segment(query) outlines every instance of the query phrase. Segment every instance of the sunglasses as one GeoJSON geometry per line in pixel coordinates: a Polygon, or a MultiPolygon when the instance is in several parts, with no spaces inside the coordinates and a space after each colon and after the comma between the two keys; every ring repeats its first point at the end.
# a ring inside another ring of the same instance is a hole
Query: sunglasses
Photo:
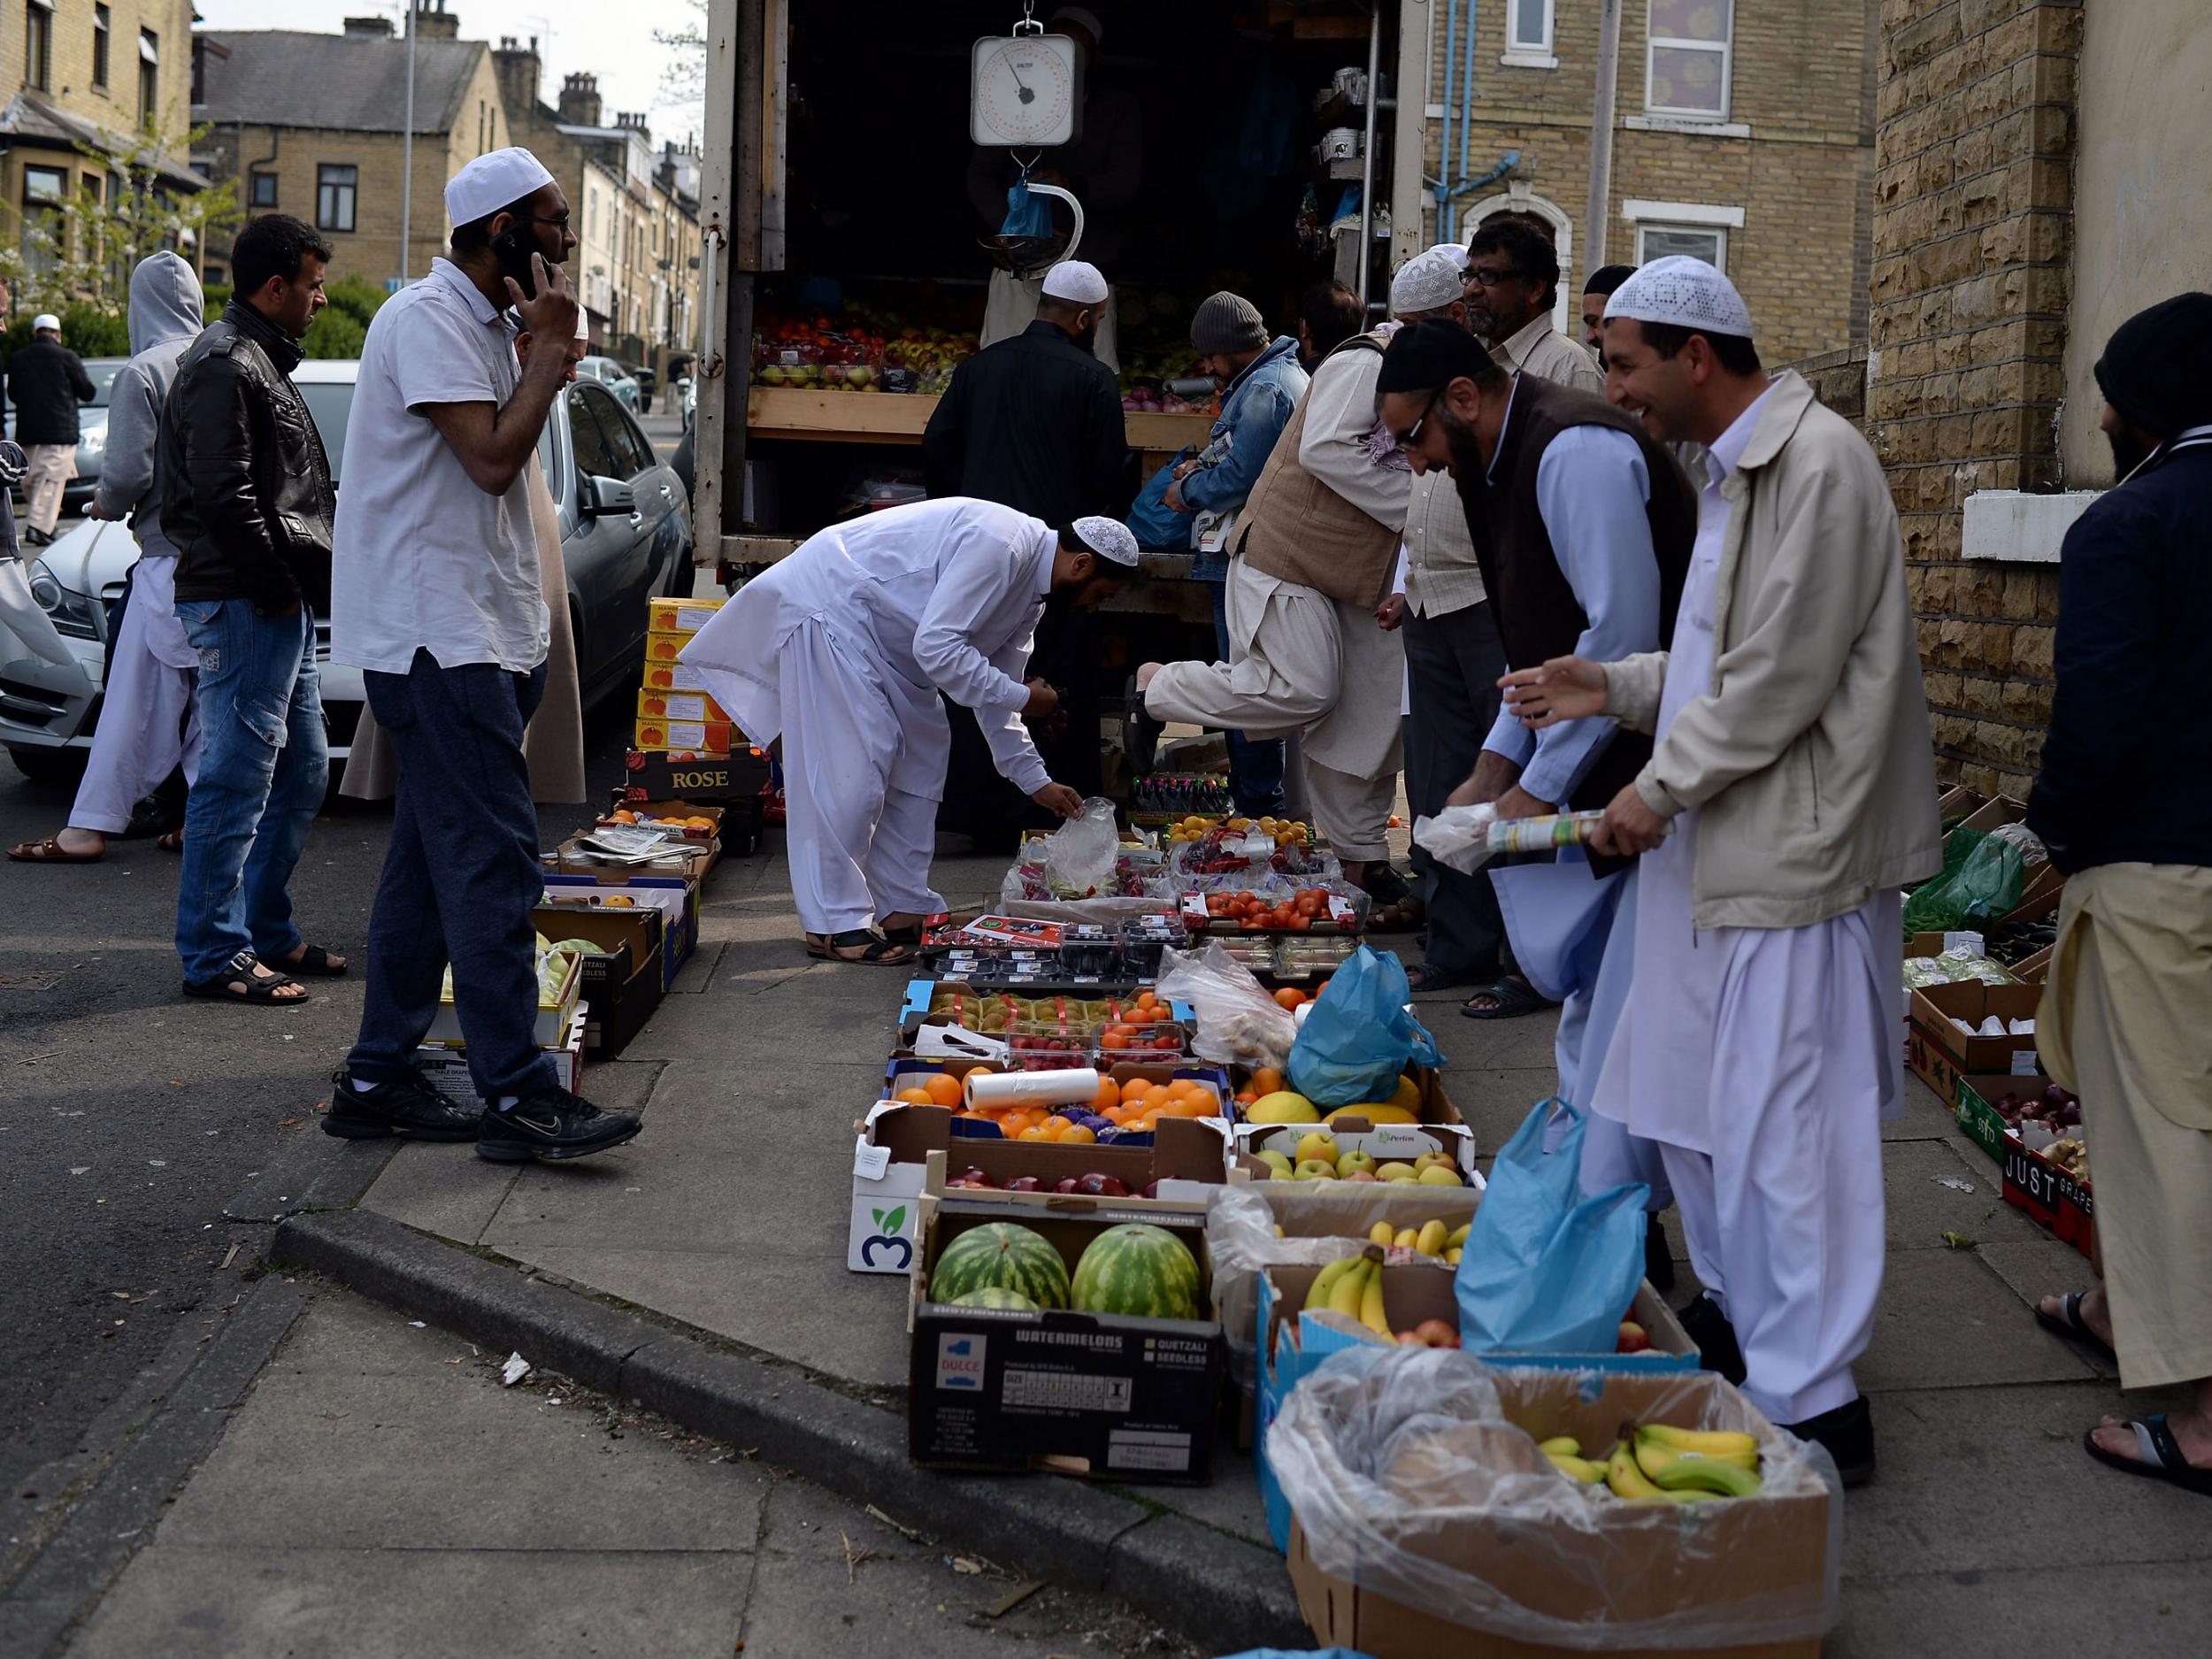
{"type": "Polygon", "coordinates": [[[1486,289],[1494,288],[1503,281],[1521,277],[1524,273],[1513,269],[1492,270],[1470,268],[1466,274],[1468,285],[1479,285],[1486,289]]]}

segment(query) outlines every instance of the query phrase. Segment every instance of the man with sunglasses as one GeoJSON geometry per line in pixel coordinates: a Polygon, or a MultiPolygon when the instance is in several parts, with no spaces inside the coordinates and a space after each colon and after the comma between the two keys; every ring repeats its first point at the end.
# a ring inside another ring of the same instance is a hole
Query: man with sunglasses
{"type": "MultiPolygon", "coordinates": [[[[1569,654],[1601,662],[1657,649],[1670,634],[1696,531],[1696,496],[1671,459],[1623,410],[1528,373],[1512,374],[1456,324],[1431,320],[1401,332],[1386,355],[1378,387],[1379,412],[1417,472],[1449,472],[1455,480],[1507,663],[1523,669],[1569,654]]],[[[1617,860],[1594,863],[1570,848],[1554,860],[1489,872],[1520,966],[1536,988],[1563,1002],[1556,1047],[1559,1097],[1586,1110],[1633,956],[1612,933],[1633,875],[1617,860]]],[[[1449,794],[1450,805],[1494,804],[1502,818],[1603,807],[1648,759],[1651,744],[1599,718],[1566,723],[1533,735],[1509,711],[1498,711],[1471,770],[1449,794]]],[[[1658,1151],[1611,1121],[1592,1117],[1585,1137],[1584,1182],[1594,1189],[1641,1181],[1652,1191],[1647,1256],[1655,1280],[1671,1280],[1671,1264],[1655,1217],[1671,1196],[1658,1151]]]]}
{"type": "Polygon", "coordinates": [[[392,833],[371,921],[364,1010],[356,1045],[334,1081],[325,1131],[342,1137],[476,1141],[479,1156],[495,1162],[572,1158],[612,1148],[639,1133],[635,1114],[602,1111],[563,1087],[533,1031],[539,999],[532,912],[544,891],[523,732],[545,692],[549,631],[528,490],[541,434],[569,370],[564,352],[538,351],[518,363],[509,310],[536,340],[572,339],[580,310],[562,267],[575,244],[564,192],[530,151],[510,147],[472,160],[446,186],[451,253],[382,307],[368,329],[348,434],[334,542],[333,659],[362,668],[368,701],[399,764],[392,833]],[[421,1077],[415,1054],[438,1009],[448,965],[480,1113],[462,1108],[421,1077]]]}
{"type": "Polygon", "coordinates": [[[1560,273],[1554,242],[1519,216],[1500,215],[1485,220],[1469,240],[1465,294],[1470,324],[1490,345],[1494,355],[1511,371],[1531,374],[1600,396],[1604,395],[1604,378],[1590,352],[1559,333],[1551,321],[1560,273]]]}

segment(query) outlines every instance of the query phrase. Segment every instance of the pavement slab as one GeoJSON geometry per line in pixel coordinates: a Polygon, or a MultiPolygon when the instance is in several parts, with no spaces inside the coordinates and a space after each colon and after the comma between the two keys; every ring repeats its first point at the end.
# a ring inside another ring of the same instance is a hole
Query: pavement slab
{"type": "Polygon", "coordinates": [[[2081,1383],[2096,1375],[2069,1345],[2038,1328],[2012,1291],[1969,1249],[1894,1249],[1888,1256],[1871,1345],[1854,1373],[1867,1392],[1910,1389],[1975,1388],[2023,1383],[2081,1383]]]}
{"type": "Polygon", "coordinates": [[[2139,1659],[2200,1659],[2208,1650],[2207,1624],[2212,1622],[2212,1576],[2160,1563],[1912,1574],[1846,1582],[1844,1622],[1824,1645],[1824,1659],[1896,1659],[1921,1655],[2095,1653],[2139,1659]]]}

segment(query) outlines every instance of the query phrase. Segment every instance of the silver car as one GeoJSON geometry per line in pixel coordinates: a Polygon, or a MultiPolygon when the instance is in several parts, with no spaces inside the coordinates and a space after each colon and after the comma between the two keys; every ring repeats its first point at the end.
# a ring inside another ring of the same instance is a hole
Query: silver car
{"type": "MultiPolygon", "coordinates": [[[[640,683],[649,595],[688,593],[692,578],[689,505],[682,485],[608,388],[581,378],[558,399],[538,449],[558,510],[570,612],[586,705],[640,683]]],[[[139,549],[126,525],[85,519],[26,562],[22,573],[35,609],[0,606],[0,741],[26,776],[47,780],[73,775],[89,746],[98,714],[109,617],[139,549]]],[[[293,374],[323,438],[340,489],[345,434],[358,365],[353,361],[307,360],[293,374]]],[[[360,672],[328,661],[329,623],[317,622],[323,703],[333,760],[346,757],[365,697],[360,672]]]]}
{"type": "Polygon", "coordinates": [[[578,365],[578,378],[595,380],[607,388],[625,408],[634,413],[640,411],[641,394],[639,383],[618,361],[610,357],[593,355],[581,358],[578,365]]]}

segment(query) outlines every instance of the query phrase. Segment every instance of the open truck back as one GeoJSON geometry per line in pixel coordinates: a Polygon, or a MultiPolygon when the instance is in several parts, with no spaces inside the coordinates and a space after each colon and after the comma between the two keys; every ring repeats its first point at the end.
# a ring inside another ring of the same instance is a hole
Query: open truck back
{"type": "MultiPolygon", "coordinates": [[[[709,1],[694,556],[733,580],[774,560],[838,518],[920,495],[920,441],[949,369],[979,342],[1003,185],[978,187],[987,165],[1006,165],[972,141],[971,90],[977,42],[1050,19],[1054,7],[1010,0],[709,1]]],[[[1187,327],[1200,299],[1226,287],[1254,301],[1274,334],[1294,332],[1297,296],[1315,280],[1339,276],[1379,309],[1394,265],[1424,245],[1420,156],[1432,6],[1409,0],[1098,0],[1103,37],[1082,96],[1116,99],[1117,131],[1135,135],[1113,200],[1092,199],[1075,257],[1098,264],[1115,289],[1118,350],[1133,489],[1179,450],[1206,442],[1213,405],[1175,399],[1165,382],[1198,373],[1187,327]]],[[[1211,599],[1187,550],[1147,553],[1145,576],[1102,621],[1098,657],[1110,714],[1126,671],[1141,659],[1213,655],[1211,599]]]]}

